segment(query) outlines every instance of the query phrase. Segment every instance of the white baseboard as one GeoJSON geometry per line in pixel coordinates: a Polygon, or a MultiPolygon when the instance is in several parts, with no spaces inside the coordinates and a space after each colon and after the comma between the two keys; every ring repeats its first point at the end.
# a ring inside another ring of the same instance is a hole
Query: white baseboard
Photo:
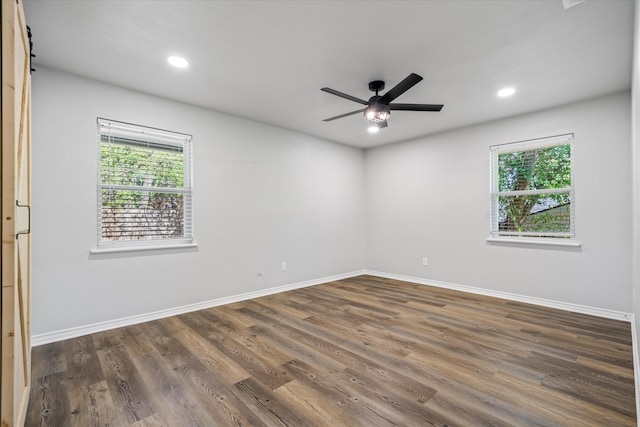
{"type": "Polygon", "coordinates": [[[32,346],[37,346],[99,332],[159,319],[218,306],[278,293],[362,275],[365,271],[361,270],[290,284],[221,298],[143,314],[77,327],[31,336],[31,342],[32,346]]]}
{"type": "MultiPolygon", "coordinates": [[[[365,274],[404,281],[500,298],[570,311],[623,321],[632,321],[633,314],[531,297],[456,284],[389,273],[367,270],[361,270],[261,290],[216,299],[118,319],[31,336],[31,346],[37,346],[103,331],[145,322],[204,309],[287,291],[357,276],[365,274]]],[[[639,360],[634,352],[634,362],[639,360]]],[[[640,374],[636,368],[636,376],[640,374]]],[[[632,323],[632,328],[636,327],[632,323]]]]}
{"type": "Polygon", "coordinates": [[[593,307],[539,298],[480,288],[433,280],[382,272],[365,270],[364,274],[414,283],[460,291],[505,299],[537,305],[606,318],[631,322],[634,314],[593,307]]]}

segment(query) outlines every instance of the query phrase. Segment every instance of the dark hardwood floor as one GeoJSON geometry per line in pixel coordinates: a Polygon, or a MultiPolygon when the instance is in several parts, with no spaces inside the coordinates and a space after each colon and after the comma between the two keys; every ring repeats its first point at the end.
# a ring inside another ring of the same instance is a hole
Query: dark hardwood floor
{"type": "Polygon", "coordinates": [[[629,323],[370,276],[361,276],[40,346],[33,349],[33,379],[27,426],[368,426],[636,426],[631,334],[629,323]]]}

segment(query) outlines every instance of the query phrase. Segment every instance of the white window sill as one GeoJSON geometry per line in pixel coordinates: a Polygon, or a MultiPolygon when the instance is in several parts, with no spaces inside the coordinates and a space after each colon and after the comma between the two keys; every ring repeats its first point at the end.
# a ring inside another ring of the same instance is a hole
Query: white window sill
{"type": "Polygon", "coordinates": [[[198,247],[198,243],[178,243],[174,244],[154,245],[125,246],[121,247],[96,248],[89,251],[90,254],[99,254],[120,253],[129,252],[152,251],[161,250],[194,248],[198,247]]]}
{"type": "Polygon", "coordinates": [[[488,237],[487,241],[491,243],[525,244],[540,245],[557,246],[578,247],[582,246],[580,242],[574,240],[564,239],[526,238],[504,237],[488,237]]]}

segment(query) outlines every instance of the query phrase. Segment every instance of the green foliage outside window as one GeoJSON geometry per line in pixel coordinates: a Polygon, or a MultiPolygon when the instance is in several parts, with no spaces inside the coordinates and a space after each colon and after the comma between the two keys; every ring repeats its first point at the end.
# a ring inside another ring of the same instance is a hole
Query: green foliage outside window
{"type": "Polygon", "coordinates": [[[102,221],[102,240],[133,240],[183,237],[184,229],[184,194],[169,191],[165,189],[180,189],[184,187],[184,154],[181,147],[140,142],[117,138],[110,138],[103,136],[100,145],[100,154],[102,221]],[[123,185],[129,188],[118,188],[123,185]]]}
{"type": "Polygon", "coordinates": [[[498,162],[498,192],[522,192],[532,190],[567,189],[563,192],[548,192],[540,191],[535,194],[528,193],[522,194],[499,195],[498,202],[499,229],[505,231],[530,232],[568,232],[570,224],[571,153],[570,144],[499,154],[498,162]]]}
{"type": "MultiPolygon", "coordinates": [[[[121,139],[110,141],[105,136],[100,146],[101,178],[101,184],[113,185],[149,187],[182,188],[184,184],[184,162],[182,150],[177,147],[173,150],[151,147],[121,139]]],[[[114,207],[124,207],[139,204],[144,196],[138,191],[118,190],[120,191],[111,191],[103,201],[103,205],[114,207]]],[[[162,193],[155,193],[153,197],[164,197],[162,193]]]]}

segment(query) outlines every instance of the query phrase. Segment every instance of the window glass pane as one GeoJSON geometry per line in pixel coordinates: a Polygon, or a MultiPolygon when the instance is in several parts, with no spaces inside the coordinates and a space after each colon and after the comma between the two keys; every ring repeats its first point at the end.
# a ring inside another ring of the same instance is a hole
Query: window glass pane
{"type": "Polygon", "coordinates": [[[140,142],[102,136],[100,147],[100,156],[101,184],[152,187],[183,188],[184,184],[184,155],[182,147],[168,146],[160,146],[156,144],[140,142]]]}
{"type": "Polygon", "coordinates": [[[570,193],[561,193],[559,194],[545,194],[514,196],[498,196],[498,231],[503,232],[531,232],[550,233],[570,233],[570,221],[571,217],[570,204],[570,193]]]}
{"type": "Polygon", "coordinates": [[[158,239],[181,238],[185,237],[184,224],[185,211],[184,206],[184,195],[179,193],[172,193],[149,191],[137,191],[101,189],[102,201],[102,211],[101,232],[102,240],[109,241],[146,240],[158,239]]]}
{"type": "Polygon", "coordinates": [[[498,191],[515,191],[566,188],[571,187],[571,171],[570,144],[502,154],[498,156],[498,191]]]}
{"type": "Polygon", "coordinates": [[[98,245],[112,248],[156,245],[161,246],[173,243],[191,243],[193,238],[191,179],[192,162],[191,147],[191,135],[98,118],[98,238],[98,245]]]}

